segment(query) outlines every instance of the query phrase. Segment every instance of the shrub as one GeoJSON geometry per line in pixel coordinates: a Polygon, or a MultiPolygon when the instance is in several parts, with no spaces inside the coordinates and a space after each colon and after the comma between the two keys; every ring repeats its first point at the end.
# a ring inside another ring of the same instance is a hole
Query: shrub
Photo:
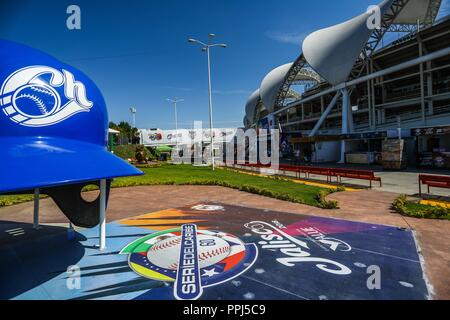
{"type": "Polygon", "coordinates": [[[114,154],[123,159],[128,160],[126,159],[131,159],[135,157],[136,150],[136,146],[134,145],[117,145],[114,150],[114,154]]]}
{"type": "Polygon", "coordinates": [[[148,159],[151,161],[159,160],[161,156],[161,153],[155,148],[147,148],[148,154],[148,159]]]}
{"type": "Polygon", "coordinates": [[[138,162],[139,163],[146,163],[148,158],[147,154],[148,152],[144,145],[138,145],[136,148],[135,154],[135,158],[138,162]]]}
{"type": "Polygon", "coordinates": [[[114,154],[121,158],[126,160],[130,159],[139,161],[140,162],[144,162],[148,160],[149,159],[154,159],[154,158],[151,152],[143,145],[117,145],[114,150],[114,154]],[[137,158],[139,157],[140,159],[137,158]]]}
{"type": "Polygon", "coordinates": [[[339,209],[339,204],[337,201],[333,200],[327,200],[326,198],[330,193],[330,191],[324,192],[322,189],[316,197],[317,202],[319,203],[319,207],[323,209],[339,209]]]}
{"type": "Polygon", "coordinates": [[[438,206],[438,207],[416,203],[408,200],[406,195],[402,195],[395,199],[391,207],[398,213],[405,216],[418,218],[421,219],[443,219],[450,220],[450,209],[443,207],[438,206]]]}

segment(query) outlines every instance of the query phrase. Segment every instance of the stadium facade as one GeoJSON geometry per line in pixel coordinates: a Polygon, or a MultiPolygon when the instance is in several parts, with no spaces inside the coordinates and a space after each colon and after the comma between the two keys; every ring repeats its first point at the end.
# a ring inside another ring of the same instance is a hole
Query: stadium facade
{"type": "Polygon", "coordinates": [[[278,67],[268,73],[257,90],[248,98],[244,123],[246,128],[280,129],[282,133],[281,151],[284,157],[291,158],[294,150],[300,150],[303,160],[314,162],[339,162],[370,163],[381,161],[384,142],[389,139],[404,140],[405,158],[410,164],[427,167],[450,168],[450,16],[436,20],[441,4],[441,0],[386,0],[361,15],[342,23],[312,33],[303,42],[301,55],[293,62],[278,67]]]}

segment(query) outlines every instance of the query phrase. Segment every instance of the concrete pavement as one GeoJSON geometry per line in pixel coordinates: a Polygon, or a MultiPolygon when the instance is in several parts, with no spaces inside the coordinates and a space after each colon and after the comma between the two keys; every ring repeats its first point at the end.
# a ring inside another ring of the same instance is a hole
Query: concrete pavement
{"type": "MultiPolygon", "coordinates": [[[[374,190],[366,190],[358,192],[345,192],[332,194],[329,198],[339,201],[340,209],[336,210],[326,210],[264,197],[221,187],[193,186],[151,186],[143,187],[112,189],[108,211],[108,221],[114,221],[139,215],[193,204],[201,202],[213,202],[259,209],[275,209],[282,212],[342,219],[353,221],[373,223],[411,229],[415,232],[425,263],[425,271],[435,291],[435,299],[450,299],[450,248],[450,221],[430,220],[425,220],[403,217],[393,212],[390,208],[392,202],[398,194],[374,190]]],[[[26,203],[10,207],[0,208],[0,216],[2,221],[16,222],[28,224],[32,223],[32,203],[26,203]]],[[[41,222],[46,223],[65,223],[67,220],[51,199],[43,199],[41,205],[41,222]]],[[[0,238],[0,246],[10,241],[12,236],[2,231],[0,238]]],[[[13,241],[21,241],[39,233],[31,232],[27,234],[14,237],[13,241]]]]}

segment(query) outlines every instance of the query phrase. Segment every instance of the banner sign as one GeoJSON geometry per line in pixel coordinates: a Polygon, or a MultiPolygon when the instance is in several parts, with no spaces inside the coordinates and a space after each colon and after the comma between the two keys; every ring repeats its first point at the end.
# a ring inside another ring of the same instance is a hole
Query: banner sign
{"type": "Polygon", "coordinates": [[[446,126],[444,127],[438,127],[420,128],[412,129],[411,131],[411,135],[414,136],[425,136],[442,135],[446,135],[446,134],[450,135],[450,126],[446,126]]]}
{"type": "MultiPolygon", "coordinates": [[[[191,130],[181,129],[179,130],[140,130],[141,139],[141,143],[147,146],[170,145],[174,145],[178,144],[189,145],[198,142],[210,143],[211,137],[210,129],[193,129],[191,130]]],[[[237,130],[236,128],[223,128],[219,129],[213,129],[214,143],[227,143],[232,141],[236,134],[237,130]]]]}

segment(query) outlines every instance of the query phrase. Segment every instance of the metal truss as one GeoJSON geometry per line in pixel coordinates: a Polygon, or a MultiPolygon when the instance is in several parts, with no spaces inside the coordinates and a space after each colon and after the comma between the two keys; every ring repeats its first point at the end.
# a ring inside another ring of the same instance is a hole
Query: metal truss
{"type": "MultiPolygon", "coordinates": [[[[298,75],[302,72],[313,72],[311,69],[304,69],[307,65],[306,60],[302,54],[293,64],[288,72],[277,96],[275,102],[274,111],[284,106],[284,102],[287,98],[290,91],[290,88],[295,81],[298,75]]],[[[316,76],[320,79],[320,77],[314,72],[316,76]]]]}
{"type": "Polygon", "coordinates": [[[392,45],[397,45],[408,41],[412,39],[416,36],[417,33],[415,32],[413,33],[411,33],[399,39],[392,42],[392,45]]]}
{"type": "Polygon", "coordinates": [[[296,99],[296,100],[301,99],[301,94],[300,94],[297,92],[293,90],[289,90],[287,94],[287,98],[296,99]]]}
{"type": "MultiPolygon", "coordinates": [[[[297,76],[303,76],[302,80],[303,79],[309,79],[308,81],[320,82],[322,79],[315,71],[310,68],[309,69],[306,65],[305,67],[301,69],[297,76]]],[[[295,80],[294,79],[294,84],[297,84],[297,81],[295,80]]],[[[303,80],[298,81],[300,82],[305,81],[303,80]]]]}
{"type": "Polygon", "coordinates": [[[434,23],[435,19],[438,14],[442,1],[443,0],[431,0],[423,21],[418,21],[414,24],[395,24],[391,25],[387,32],[391,32],[396,33],[396,32],[407,33],[416,33],[420,27],[420,29],[430,26],[434,23]]]}
{"type": "Polygon", "coordinates": [[[438,14],[439,10],[441,6],[442,0],[433,0],[431,1],[427,11],[424,23],[424,26],[428,26],[433,24],[438,14]]]}
{"type": "Polygon", "coordinates": [[[417,24],[394,24],[392,25],[391,25],[387,31],[387,32],[398,33],[398,32],[403,33],[413,33],[417,32],[418,26],[417,24]]]}
{"type": "Polygon", "coordinates": [[[391,6],[384,15],[381,22],[381,26],[379,29],[375,29],[371,36],[369,40],[362,51],[361,57],[357,62],[350,75],[349,79],[354,79],[360,77],[366,68],[369,59],[372,55],[380,43],[382,39],[389,29],[393,26],[396,19],[400,13],[406,6],[410,0],[394,0],[391,6]]]}

